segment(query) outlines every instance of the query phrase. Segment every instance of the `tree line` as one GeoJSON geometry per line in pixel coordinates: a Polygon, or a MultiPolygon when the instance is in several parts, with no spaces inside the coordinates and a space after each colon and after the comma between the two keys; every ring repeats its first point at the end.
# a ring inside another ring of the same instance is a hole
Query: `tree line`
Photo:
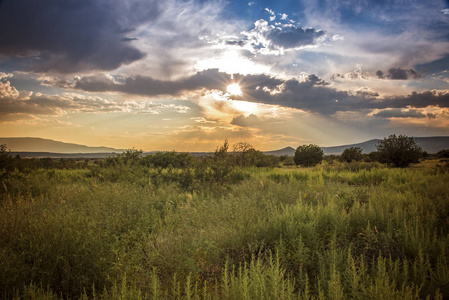
{"type": "MultiPolygon", "coordinates": [[[[143,150],[129,149],[120,154],[116,154],[104,159],[66,159],[38,158],[21,159],[19,155],[11,156],[5,144],[0,144],[0,175],[4,176],[7,171],[17,170],[21,171],[38,168],[47,169],[66,169],[83,168],[91,166],[106,167],[112,167],[122,165],[134,166],[138,165],[148,167],[165,169],[170,168],[195,168],[204,169],[208,167],[212,168],[253,167],[275,167],[283,165],[295,165],[303,167],[311,167],[321,163],[324,158],[324,152],[320,147],[314,144],[302,145],[297,148],[293,157],[285,155],[279,157],[265,154],[246,142],[240,142],[233,145],[231,152],[229,143],[226,139],[211,155],[195,156],[186,152],[177,152],[173,151],[159,152],[149,155],[143,155],[143,150]]],[[[378,150],[365,155],[360,147],[351,147],[344,150],[340,156],[329,156],[328,161],[336,158],[343,162],[362,161],[385,163],[389,166],[403,168],[417,162],[426,155],[414,138],[403,135],[397,136],[393,134],[380,141],[376,147],[378,150]]],[[[449,150],[442,150],[436,156],[444,158],[449,157],[449,150]]]]}
{"type": "MultiPolygon", "coordinates": [[[[416,142],[414,138],[403,135],[397,135],[393,134],[383,139],[376,145],[377,151],[369,153],[366,157],[362,152],[361,147],[351,147],[344,150],[340,156],[340,160],[345,162],[360,161],[366,158],[371,161],[377,161],[381,163],[384,163],[392,167],[397,167],[402,168],[407,167],[413,163],[418,163],[421,158],[426,155],[426,154],[416,142]]],[[[306,167],[314,166],[322,162],[324,154],[322,149],[318,146],[313,144],[299,146],[296,150],[294,157],[295,164],[306,167]]],[[[448,150],[443,150],[438,153],[439,156],[447,155],[448,150]]]]}

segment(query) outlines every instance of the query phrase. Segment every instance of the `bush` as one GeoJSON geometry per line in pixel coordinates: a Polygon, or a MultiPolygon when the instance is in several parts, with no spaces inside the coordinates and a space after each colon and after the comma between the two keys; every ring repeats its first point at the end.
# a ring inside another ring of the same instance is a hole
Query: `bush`
{"type": "Polygon", "coordinates": [[[361,161],[363,158],[362,149],[359,147],[351,147],[344,150],[341,155],[341,160],[344,161],[348,162],[355,161],[361,161]]]}
{"type": "Polygon", "coordinates": [[[9,152],[7,148],[6,144],[0,144],[0,170],[3,170],[7,171],[11,169],[11,163],[12,159],[9,155],[9,152]]]}
{"type": "Polygon", "coordinates": [[[154,154],[149,155],[141,159],[141,164],[147,166],[151,166],[157,168],[189,168],[194,166],[195,162],[195,158],[192,154],[183,152],[179,153],[174,151],[170,152],[158,152],[154,154]]]}
{"type": "Polygon", "coordinates": [[[318,146],[313,144],[308,144],[310,145],[305,145],[299,146],[296,150],[295,154],[294,159],[295,164],[297,165],[306,166],[304,167],[314,166],[322,162],[324,153],[322,149],[318,146]]]}
{"type": "Polygon", "coordinates": [[[140,160],[142,156],[142,150],[138,150],[133,148],[134,149],[129,149],[120,154],[116,154],[110,157],[106,158],[105,163],[107,166],[128,165],[133,165],[137,164],[140,160]]]}
{"type": "Polygon", "coordinates": [[[444,150],[440,150],[437,154],[438,157],[441,158],[449,158],[449,149],[442,149],[444,150]]]}
{"type": "Polygon", "coordinates": [[[415,139],[404,135],[397,136],[393,134],[381,141],[379,143],[376,147],[378,151],[379,158],[379,162],[386,163],[391,166],[405,168],[403,167],[407,167],[412,163],[418,163],[421,157],[423,152],[421,147],[417,145],[415,139]]]}

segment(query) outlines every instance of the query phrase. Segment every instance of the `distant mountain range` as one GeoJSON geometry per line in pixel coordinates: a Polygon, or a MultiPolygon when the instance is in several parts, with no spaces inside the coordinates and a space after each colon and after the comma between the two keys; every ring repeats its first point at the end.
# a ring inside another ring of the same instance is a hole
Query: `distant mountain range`
{"type": "Polygon", "coordinates": [[[83,153],[111,153],[113,152],[120,153],[124,151],[123,149],[116,149],[108,147],[91,147],[83,145],[68,143],[61,142],[48,139],[36,138],[27,138],[0,138],[0,144],[6,144],[7,148],[14,152],[45,152],[66,154],[83,153]]]}
{"type": "MultiPolygon", "coordinates": [[[[449,149],[449,136],[441,136],[437,137],[416,137],[415,139],[418,145],[425,151],[430,154],[436,153],[444,149],[449,149]]],[[[346,149],[352,147],[360,147],[364,153],[369,153],[377,150],[376,146],[382,139],[373,139],[361,143],[329,147],[321,147],[325,155],[332,155],[330,154],[339,155],[346,149]]],[[[268,151],[263,153],[278,156],[285,155],[294,156],[295,152],[295,149],[291,147],[287,147],[282,149],[274,151],[268,151]]]]}
{"type": "MultiPolygon", "coordinates": [[[[18,154],[24,157],[43,157],[76,158],[96,158],[107,157],[114,153],[122,153],[125,149],[118,149],[107,147],[91,147],[77,144],[61,142],[47,139],[37,138],[0,138],[0,144],[5,144],[13,155],[18,154]]],[[[432,154],[444,149],[449,149],[449,136],[441,136],[437,137],[419,137],[415,138],[418,145],[422,147],[424,151],[432,154]]],[[[354,144],[329,147],[321,147],[325,155],[329,155],[333,154],[338,155],[342,153],[345,149],[352,147],[361,147],[364,153],[368,153],[376,151],[376,145],[382,140],[378,139],[374,139],[365,142],[354,144]]],[[[264,151],[265,154],[278,156],[285,155],[293,156],[295,152],[295,148],[291,147],[287,147],[273,151],[264,151]]],[[[206,155],[211,153],[203,152],[195,152],[194,155],[206,155]]],[[[146,155],[157,152],[155,151],[143,153],[146,155]]]]}

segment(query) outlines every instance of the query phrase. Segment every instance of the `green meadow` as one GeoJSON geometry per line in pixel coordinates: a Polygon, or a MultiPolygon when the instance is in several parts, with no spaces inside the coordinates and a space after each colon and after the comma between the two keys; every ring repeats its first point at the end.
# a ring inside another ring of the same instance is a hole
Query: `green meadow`
{"type": "Polygon", "coordinates": [[[155,167],[154,163],[141,163],[145,158],[125,157],[113,160],[76,162],[70,166],[12,167],[1,173],[0,212],[0,291],[2,299],[449,299],[449,175],[447,164],[426,162],[407,168],[388,168],[378,163],[327,161],[311,169],[292,166],[270,167],[240,167],[216,161],[197,165],[155,167]]]}

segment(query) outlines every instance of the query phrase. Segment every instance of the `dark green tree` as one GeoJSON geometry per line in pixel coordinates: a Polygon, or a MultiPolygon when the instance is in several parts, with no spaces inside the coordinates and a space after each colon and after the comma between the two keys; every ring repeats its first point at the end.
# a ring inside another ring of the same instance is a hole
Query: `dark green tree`
{"type": "Polygon", "coordinates": [[[449,149],[442,149],[444,150],[440,150],[437,154],[437,157],[442,158],[449,158],[449,149]]]}
{"type": "Polygon", "coordinates": [[[416,140],[414,138],[403,135],[397,135],[393,134],[379,142],[380,143],[376,146],[379,157],[379,162],[386,163],[391,166],[398,167],[402,168],[407,167],[412,163],[418,163],[421,157],[423,152],[421,147],[416,144],[416,140]]]}
{"type": "Polygon", "coordinates": [[[359,147],[351,147],[344,150],[341,155],[341,160],[344,161],[348,162],[355,161],[361,161],[363,158],[362,149],[359,147]]]}
{"type": "Polygon", "coordinates": [[[324,153],[322,149],[318,146],[313,144],[308,144],[310,145],[305,145],[299,146],[296,150],[294,158],[294,161],[296,165],[300,165],[305,167],[314,166],[322,162],[324,153]]]}

